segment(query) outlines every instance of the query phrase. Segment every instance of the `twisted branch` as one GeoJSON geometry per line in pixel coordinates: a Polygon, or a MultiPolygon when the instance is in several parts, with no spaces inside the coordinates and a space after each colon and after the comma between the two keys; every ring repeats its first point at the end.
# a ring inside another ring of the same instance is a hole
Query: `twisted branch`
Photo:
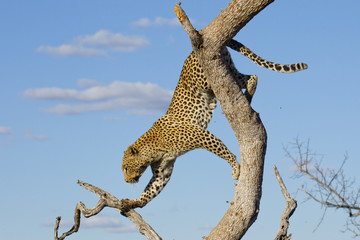
{"type": "Polygon", "coordinates": [[[119,200],[114,196],[107,192],[97,187],[79,180],[78,184],[88,190],[96,194],[100,199],[94,208],[89,209],[81,202],[77,203],[75,210],[74,219],[74,224],[72,228],[68,231],[64,233],[58,238],[58,231],[61,219],[61,216],[57,217],[54,232],[54,240],[63,240],[68,236],[78,231],[80,227],[81,212],[86,218],[96,215],[102,211],[105,207],[109,207],[113,208],[121,214],[126,217],[133,222],[141,234],[145,235],[148,239],[153,240],[161,240],[161,238],[150,225],[145,222],[141,216],[135,210],[131,209],[130,210],[119,200]]]}

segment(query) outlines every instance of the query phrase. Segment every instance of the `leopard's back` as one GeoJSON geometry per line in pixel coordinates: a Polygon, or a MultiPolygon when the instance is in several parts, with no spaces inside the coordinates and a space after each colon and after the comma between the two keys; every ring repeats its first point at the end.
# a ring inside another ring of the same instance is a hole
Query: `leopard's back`
{"type": "Polygon", "coordinates": [[[166,114],[171,116],[176,120],[182,122],[186,122],[194,124],[202,128],[206,128],[211,120],[216,104],[216,98],[208,83],[203,70],[198,61],[194,52],[192,52],[185,61],[178,84],[176,88],[169,108],[166,114]]]}

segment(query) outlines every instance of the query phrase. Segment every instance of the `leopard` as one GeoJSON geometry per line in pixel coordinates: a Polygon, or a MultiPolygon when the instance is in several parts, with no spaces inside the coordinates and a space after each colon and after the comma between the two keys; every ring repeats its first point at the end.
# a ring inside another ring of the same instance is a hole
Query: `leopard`
{"type": "MultiPolygon", "coordinates": [[[[209,151],[228,162],[232,169],[232,178],[237,180],[240,173],[240,165],[236,159],[236,157],[226,146],[222,141],[206,129],[212,118],[214,110],[217,104],[216,97],[194,52],[191,52],[185,61],[169,107],[165,115],[156,121],[151,128],[125,150],[122,165],[122,169],[126,183],[137,183],[144,172],[149,166],[151,167],[152,177],[140,197],[136,199],[122,199],[121,201],[125,209],[142,208],[161,192],[170,179],[173,171],[175,160],[180,156],[194,149],[204,149],[209,151]]],[[[242,54],[260,66],[274,71],[288,73],[307,69],[306,63],[300,63],[283,65],[268,61],[258,56],[245,46],[234,39],[227,43],[228,47],[242,54]]],[[[240,88],[245,90],[244,94],[250,103],[256,89],[258,78],[256,75],[248,75],[240,73],[235,67],[229,52],[226,51],[225,59],[236,77],[236,82],[240,88]]]]}

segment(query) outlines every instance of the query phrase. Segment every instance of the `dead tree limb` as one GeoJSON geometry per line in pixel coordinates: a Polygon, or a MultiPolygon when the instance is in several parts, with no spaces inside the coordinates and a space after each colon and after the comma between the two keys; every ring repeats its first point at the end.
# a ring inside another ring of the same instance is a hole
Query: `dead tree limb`
{"type": "Polygon", "coordinates": [[[79,185],[96,194],[100,199],[94,208],[89,209],[81,202],[77,203],[75,210],[74,219],[74,224],[72,228],[68,231],[64,233],[58,238],[58,231],[61,219],[61,217],[57,217],[54,232],[54,240],[63,240],[68,236],[79,230],[81,217],[81,213],[87,218],[98,214],[102,209],[106,207],[110,207],[116,209],[119,213],[123,215],[133,222],[141,234],[145,235],[149,240],[161,240],[161,238],[154,230],[151,226],[144,221],[140,214],[138,214],[135,210],[131,209],[127,209],[118,199],[109,193],[97,187],[87,183],[81,181],[77,181],[79,185]]]}
{"type": "Polygon", "coordinates": [[[287,233],[289,225],[289,220],[292,215],[294,212],[297,206],[297,201],[293,199],[287,190],[285,185],[280,175],[276,166],[274,164],[274,169],[276,177],[277,180],[281,188],[281,190],[286,200],[286,208],[285,208],[281,217],[280,226],[277,236],[276,235],[275,240],[290,240],[292,234],[287,235],[287,233]]]}
{"type": "Polygon", "coordinates": [[[266,131],[262,123],[258,113],[253,110],[241,90],[237,85],[234,76],[223,57],[227,50],[225,46],[238,32],[244,26],[259,12],[275,0],[234,0],[204,29],[198,32],[192,26],[186,14],[178,3],[175,7],[175,11],[186,32],[188,33],[194,50],[226,117],[232,128],[238,141],[240,148],[241,164],[241,170],[233,201],[228,210],[219,223],[211,232],[206,239],[241,239],[242,237],[256,219],[259,211],[259,206],[262,190],[263,171],[267,140],[266,131]]]}
{"type": "Polygon", "coordinates": [[[343,170],[344,165],[348,159],[347,153],[337,169],[334,169],[322,166],[322,158],[319,159],[320,155],[312,151],[310,148],[309,140],[305,143],[296,138],[294,143],[291,144],[295,150],[296,154],[293,154],[289,148],[284,148],[287,157],[293,161],[297,170],[296,177],[301,178],[305,176],[313,183],[313,187],[300,188],[309,198],[320,204],[324,208],[324,212],[323,216],[319,222],[318,227],[322,222],[328,208],[339,209],[343,209],[348,214],[349,218],[345,225],[345,230],[353,233],[355,238],[356,237],[360,236],[360,223],[355,218],[360,215],[360,207],[359,203],[360,197],[360,188],[354,187],[354,179],[347,178],[343,170]]]}

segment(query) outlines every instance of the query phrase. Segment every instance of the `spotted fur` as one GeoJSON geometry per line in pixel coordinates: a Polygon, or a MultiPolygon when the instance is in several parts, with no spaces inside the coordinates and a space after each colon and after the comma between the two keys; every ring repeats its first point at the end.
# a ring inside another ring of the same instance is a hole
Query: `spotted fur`
{"type": "MultiPolygon", "coordinates": [[[[216,98],[207,80],[194,52],[192,52],[185,61],[178,84],[176,88],[170,105],[166,114],[154,123],[152,127],[133,144],[128,147],[124,154],[122,165],[122,169],[125,177],[125,181],[131,183],[136,183],[149,165],[151,167],[153,175],[149,183],[139,198],[131,200],[127,199],[121,201],[129,208],[143,207],[156,196],[158,195],[170,179],[175,161],[177,157],[191,150],[201,148],[205,149],[213,153],[226,160],[232,168],[232,175],[233,179],[238,179],[240,171],[240,166],[234,154],[232,154],[221,140],[216,137],[206,129],[212,117],[216,104],[216,98]]],[[[232,71],[236,77],[237,83],[241,89],[245,89],[245,94],[250,102],[256,89],[257,81],[257,75],[245,75],[237,71],[231,59],[230,55],[227,51],[224,56],[232,71]]],[[[289,65],[282,65],[269,62],[264,62],[258,57],[240,43],[233,41],[229,43],[230,47],[242,53],[250,53],[246,55],[260,65],[278,71],[278,65],[284,72],[290,66],[287,72],[296,71],[303,69],[305,65],[300,65],[294,69],[289,65]]]]}

